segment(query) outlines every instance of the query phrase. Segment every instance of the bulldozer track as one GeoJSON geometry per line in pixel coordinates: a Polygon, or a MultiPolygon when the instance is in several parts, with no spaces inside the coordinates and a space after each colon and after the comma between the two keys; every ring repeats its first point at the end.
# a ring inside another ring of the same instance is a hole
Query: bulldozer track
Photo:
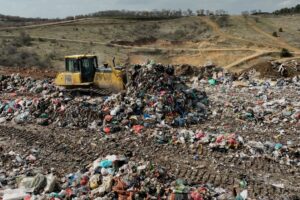
{"type": "Polygon", "coordinates": [[[249,194],[254,198],[265,197],[279,199],[289,195],[297,195],[300,191],[300,185],[299,181],[300,171],[299,167],[287,166],[263,157],[250,157],[243,159],[234,156],[234,152],[226,153],[211,151],[206,147],[198,160],[194,160],[194,155],[186,145],[163,145],[155,143],[153,140],[144,136],[134,136],[123,133],[115,138],[110,138],[106,140],[102,140],[98,133],[58,130],[46,130],[42,132],[40,130],[28,131],[21,128],[14,128],[0,127],[0,138],[11,142],[8,148],[21,150],[27,152],[34,148],[39,149],[39,159],[38,164],[46,169],[55,168],[61,175],[72,172],[86,166],[99,156],[104,156],[110,154],[121,154],[131,151],[135,158],[152,162],[164,166],[168,172],[178,178],[182,178],[186,180],[190,183],[210,183],[231,190],[233,187],[238,185],[241,178],[245,177],[248,183],[249,194]],[[281,182],[285,183],[285,188],[278,188],[271,184],[281,182]]]}

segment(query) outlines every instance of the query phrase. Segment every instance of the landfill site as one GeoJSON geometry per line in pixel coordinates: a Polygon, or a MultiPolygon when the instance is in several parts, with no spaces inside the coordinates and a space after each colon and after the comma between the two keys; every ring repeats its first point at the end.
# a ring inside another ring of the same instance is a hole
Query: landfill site
{"type": "MultiPolygon", "coordinates": [[[[285,77],[274,67],[275,77],[265,80],[259,79],[259,73],[254,69],[238,76],[211,65],[200,68],[189,66],[164,66],[151,61],[143,65],[135,65],[130,68],[126,91],[108,96],[90,95],[74,95],[62,92],[62,88],[55,86],[52,79],[37,80],[15,74],[1,76],[1,124],[0,128],[1,148],[1,190],[2,199],[165,199],[298,199],[300,187],[299,182],[300,149],[299,144],[300,107],[299,96],[300,81],[299,76],[285,77]]],[[[287,69],[300,71],[300,65],[292,65],[287,69]]]]}
{"type": "MultiPolygon", "coordinates": [[[[265,44],[253,38],[244,39],[230,34],[230,28],[235,31],[234,25],[221,28],[209,17],[190,16],[191,21],[202,20],[216,36],[200,42],[174,42],[152,39],[154,41],[123,41],[117,38],[107,44],[78,38],[62,38],[58,35],[48,36],[46,32],[62,29],[78,31],[89,30],[83,25],[96,26],[99,19],[83,19],[71,21],[52,22],[47,25],[39,24],[5,27],[0,24],[0,39],[5,49],[9,45],[45,53],[52,47],[64,56],[54,54],[50,61],[59,63],[60,67],[39,68],[19,66],[32,60],[40,54],[33,54],[31,59],[12,67],[0,66],[0,200],[198,200],[300,200],[300,67],[299,32],[288,35],[288,27],[282,27],[278,38],[269,34],[255,18],[230,17],[231,23],[246,20],[245,27],[251,28],[267,40],[265,44]],[[67,54],[67,42],[88,45],[98,50],[102,44],[104,53],[82,51],[74,49],[67,54]],[[203,45],[202,51],[191,45],[203,45]],[[19,47],[13,41],[21,42],[25,46],[19,47]],[[26,34],[17,35],[20,30],[26,30],[26,34]],[[235,45],[246,45],[246,50],[235,45]],[[212,45],[225,45],[220,48],[212,45]],[[284,41],[286,35],[291,39],[284,41]]],[[[23,50],[10,48],[6,53],[0,52],[0,63],[8,60],[3,55],[15,55],[23,50]]],[[[183,23],[181,18],[175,23],[170,19],[160,22],[158,29],[164,28],[162,24],[183,23]]],[[[101,24],[111,26],[113,19],[105,19],[101,24]]],[[[286,24],[298,21],[291,17],[286,24]]],[[[153,21],[144,22],[153,28],[153,21]]],[[[128,26],[141,22],[131,21],[128,26]]],[[[259,19],[271,21],[271,17],[259,19]]],[[[279,16],[273,20],[282,20],[279,16]]]]}

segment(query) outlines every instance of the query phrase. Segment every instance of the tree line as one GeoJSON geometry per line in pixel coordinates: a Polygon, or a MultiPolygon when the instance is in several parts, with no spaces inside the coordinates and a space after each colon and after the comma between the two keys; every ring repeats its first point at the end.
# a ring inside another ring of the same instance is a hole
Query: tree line
{"type": "Polygon", "coordinates": [[[300,14],[300,4],[296,5],[295,7],[287,8],[283,8],[279,10],[274,11],[273,14],[279,15],[282,14],[300,14]]]}
{"type": "Polygon", "coordinates": [[[227,12],[223,10],[219,10],[213,11],[201,9],[194,11],[190,9],[184,10],[178,9],[180,10],[175,10],[161,9],[163,10],[142,11],[117,10],[111,10],[101,11],[84,15],[78,15],[74,17],[72,16],[67,17],[67,19],[77,18],[77,19],[81,18],[94,17],[110,17],[131,18],[176,18],[188,16],[194,16],[217,15],[217,16],[228,15],[228,12],[227,12]]]}
{"type": "Polygon", "coordinates": [[[66,20],[70,20],[83,18],[98,17],[105,17],[128,18],[139,18],[150,19],[154,18],[156,19],[163,18],[161,19],[170,18],[176,18],[188,16],[221,16],[228,15],[228,12],[221,9],[214,11],[209,10],[201,9],[194,11],[190,9],[184,10],[180,10],[182,9],[177,10],[161,9],[163,10],[141,11],[119,10],[111,10],[101,11],[93,13],[82,15],[70,16],[63,18],[57,18],[53,19],[45,18],[29,18],[17,16],[13,16],[0,14],[0,21],[6,21],[18,23],[23,22],[43,22],[47,21],[50,22],[66,20]]]}
{"type": "Polygon", "coordinates": [[[0,14],[0,21],[4,21],[17,22],[35,22],[52,21],[56,21],[60,20],[58,18],[56,19],[40,18],[29,18],[17,16],[13,16],[0,14]]]}

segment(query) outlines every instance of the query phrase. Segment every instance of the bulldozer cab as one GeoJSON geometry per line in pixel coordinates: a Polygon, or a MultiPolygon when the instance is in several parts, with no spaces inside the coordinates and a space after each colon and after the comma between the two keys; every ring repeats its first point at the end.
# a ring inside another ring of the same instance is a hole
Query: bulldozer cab
{"type": "Polygon", "coordinates": [[[65,57],[65,63],[66,71],[69,72],[80,72],[81,76],[81,81],[84,83],[89,82],[93,82],[95,74],[98,64],[97,57],[95,56],[89,55],[85,55],[83,56],[73,56],[65,57]]]}

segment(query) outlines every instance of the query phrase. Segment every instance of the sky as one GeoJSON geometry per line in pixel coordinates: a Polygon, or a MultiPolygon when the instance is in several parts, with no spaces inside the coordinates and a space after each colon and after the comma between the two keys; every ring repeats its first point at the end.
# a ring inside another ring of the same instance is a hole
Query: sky
{"type": "Polygon", "coordinates": [[[36,17],[51,18],[71,16],[81,14],[86,14],[99,11],[115,9],[119,10],[123,9],[128,10],[142,10],[165,9],[180,9],[184,10],[190,8],[193,10],[202,9],[206,9],[213,10],[222,9],[227,11],[231,14],[238,14],[246,10],[260,9],[263,11],[273,11],[280,8],[293,6],[300,3],[300,0],[0,0],[0,14],[28,17],[36,17]]]}

